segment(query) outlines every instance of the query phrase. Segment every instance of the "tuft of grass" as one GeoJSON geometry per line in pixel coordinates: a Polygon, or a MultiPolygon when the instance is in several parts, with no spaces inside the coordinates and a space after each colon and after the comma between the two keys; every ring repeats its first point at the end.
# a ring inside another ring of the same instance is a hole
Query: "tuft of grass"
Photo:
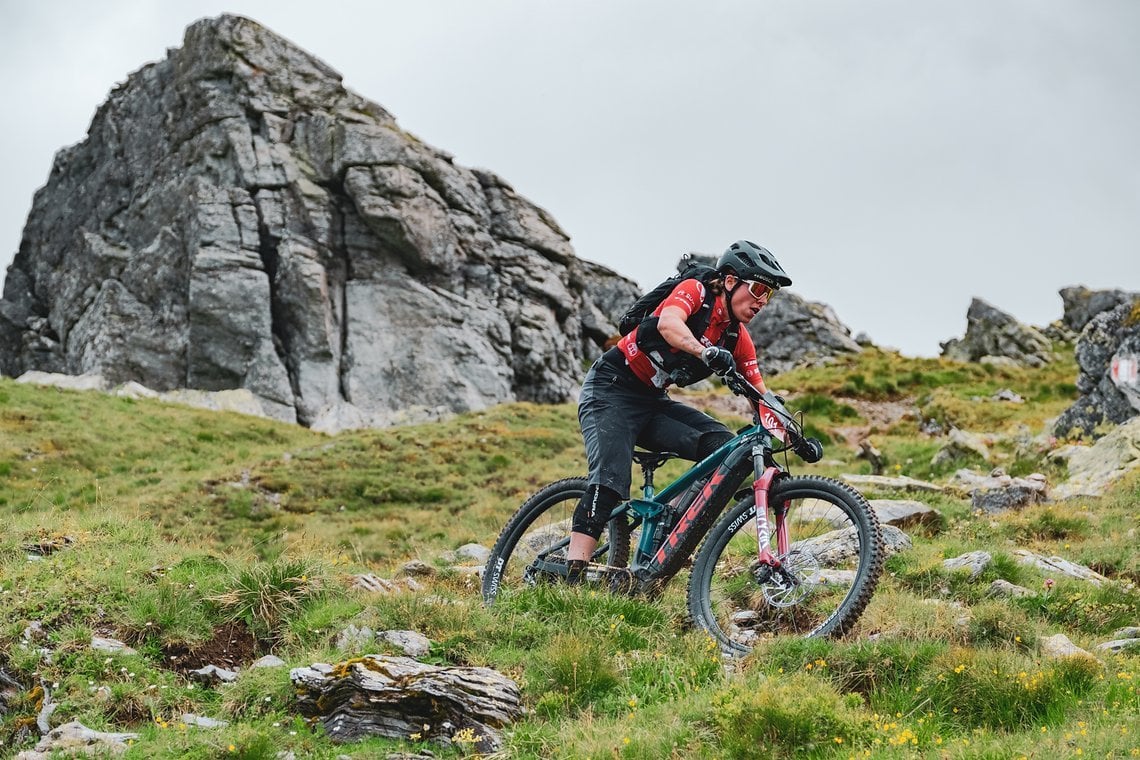
{"type": "Polygon", "coordinates": [[[987,600],[971,607],[967,625],[968,641],[976,646],[1006,647],[1012,650],[1026,650],[1035,642],[1040,632],[1040,626],[1032,620],[1023,610],[995,600],[987,600]]]}
{"type": "Polygon", "coordinates": [[[578,709],[608,696],[620,684],[618,668],[612,652],[601,642],[581,635],[561,634],[553,638],[538,658],[540,665],[537,677],[528,682],[528,690],[535,699],[535,708],[538,713],[547,717],[578,709]]]}
{"type": "Polygon", "coordinates": [[[1135,625],[1140,618],[1140,596],[1134,587],[1113,583],[1096,586],[1072,581],[1060,580],[1055,587],[1032,596],[1017,600],[1017,606],[1041,619],[1054,624],[1064,624],[1079,632],[1095,635],[1105,635],[1122,627],[1135,625]]]}
{"type": "Polygon", "coordinates": [[[783,757],[788,755],[827,756],[834,750],[869,745],[873,736],[872,719],[859,709],[863,704],[857,695],[842,695],[827,683],[799,672],[779,681],[768,678],[753,678],[729,685],[711,699],[713,713],[702,722],[710,728],[725,758],[783,757]]]}
{"type": "Polygon", "coordinates": [[[258,637],[266,639],[276,637],[289,618],[296,615],[332,589],[323,564],[308,558],[281,558],[271,562],[239,566],[232,569],[225,590],[211,597],[225,612],[230,620],[245,622],[258,637]]]}
{"type": "Polygon", "coordinates": [[[1035,510],[1006,520],[1006,534],[1020,544],[1042,541],[1058,541],[1072,539],[1082,539],[1088,537],[1093,528],[1088,517],[1078,514],[1072,514],[1047,506],[1043,509],[1035,510]]]}
{"type": "Polygon", "coordinates": [[[1069,657],[1042,664],[1029,657],[1003,650],[972,650],[956,649],[943,655],[935,662],[925,682],[919,686],[934,711],[948,724],[961,729],[986,728],[1014,731],[1060,724],[1068,711],[1092,690],[1102,674],[1101,665],[1092,657],[1069,657]]]}
{"type": "Polygon", "coordinates": [[[192,647],[209,640],[217,622],[212,605],[202,596],[202,592],[192,587],[160,580],[157,584],[140,587],[124,606],[121,626],[136,640],[142,640],[151,636],[159,637],[164,645],[186,645],[192,647]]]}

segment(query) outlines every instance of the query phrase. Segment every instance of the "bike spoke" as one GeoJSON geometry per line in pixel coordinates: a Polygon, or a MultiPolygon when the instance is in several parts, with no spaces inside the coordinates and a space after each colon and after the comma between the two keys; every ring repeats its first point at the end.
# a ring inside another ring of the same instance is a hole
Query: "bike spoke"
{"type": "MultiPolygon", "coordinates": [[[[561,582],[565,574],[567,550],[574,512],[585,489],[584,479],[569,479],[549,486],[532,496],[507,525],[493,550],[484,572],[483,594],[486,601],[491,603],[500,593],[510,593],[542,583],[561,582]]],[[[624,566],[628,554],[629,532],[623,514],[622,522],[612,521],[593,554],[593,561],[597,563],[624,566]]]]}
{"type": "Polygon", "coordinates": [[[866,529],[860,531],[858,519],[840,500],[823,492],[808,497],[787,499],[783,504],[789,540],[789,551],[783,556],[777,555],[774,535],[768,548],[779,559],[779,566],[771,567],[760,562],[754,521],[746,521],[725,541],[713,566],[706,570],[708,623],[737,650],[749,650],[761,639],[779,635],[814,635],[839,614],[867,573],[861,571],[861,542],[865,540],[866,529]]]}

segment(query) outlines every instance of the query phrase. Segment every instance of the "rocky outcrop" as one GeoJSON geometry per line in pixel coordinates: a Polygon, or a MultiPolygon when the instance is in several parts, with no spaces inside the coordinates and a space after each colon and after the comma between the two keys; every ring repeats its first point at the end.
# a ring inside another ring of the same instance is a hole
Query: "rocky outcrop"
{"type": "Polygon", "coordinates": [[[1075,348],[1079,371],[1076,385],[1081,397],[1058,418],[1053,430],[1058,436],[1079,435],[1094,435],[1097,427],[1104,423],[1120,424],[1140,413],[1140,298],[1096,315],[1084,328],[1075,348]]]}
{"type": "Polygon", "coordinates": [[[1140,465],[1140,416],[1119,426],[1098,440],[1093,445],[1067,446],[1051,452],[1049,457],[1066,463],[1069,476],[1068,480],[1053,490],[1053,497],[1059,499],[1072,498],[1082,496],[1100,496],[1140,465]]]}
{"type": "Polygon", "coordinates": [[[1123,304],[1132,304],[1140,295],[1122,290],[1091,290],[1083,286],[1066,287],[1059,291],[1063,304],[1062,324],[1078,335],[1093,318],[1102,313],[1114,309],[1123,304]]]}
{"type": "Polygon", "coordinates": [[[1023,324],[1010,315],[975,297],[967,311],[967,329],[963,338],[950,340],[940,344],[943,357],[956,361],[1000,363],[1005,360],[1032,367],[1041,367],[1052,359],[1052,343],[1045,335],[1035,328],[1023,324]]]}
{"type": "Polygon", "coordinates": [[[573,397],[584,363],[614,331],[613,319],[638,295],[634,283],[576,257],[566,234],[549,215],[491,172],[470,170],[405,131],[385,109],[343,88],[337,71],[248,19],[227,15],[194,23],[187,31],[182,48],[132,74],[97,111],[85,140],[57,154],[47,185],[37,193],[0,302],[0,371],[15,377],[28,370],[103,375],[111,385],[134,381],[157,391],[247,389],[271,416],[327,428],[384,425],[410,409],[423,418],[512,400],[561,401],[573,397]]]}
{"type": "Polygon", "coordinates": [[[841,355],[860,353],[863,349],[851,336],[850,329],[843,325],[832,308],[825,304],[809,301],[794,292],[782,291],[747,326],[756,346],[761,370],[768,374],[787,371],[795,367],[819,364],[841,355]]]}

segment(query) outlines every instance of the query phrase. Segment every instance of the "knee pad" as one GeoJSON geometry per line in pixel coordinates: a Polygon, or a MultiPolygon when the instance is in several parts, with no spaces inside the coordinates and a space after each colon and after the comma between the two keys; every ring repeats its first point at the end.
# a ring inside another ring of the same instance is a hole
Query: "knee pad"
{"type": "Polygon", "coordinates": [[[596,540],[600,537],[610,517],[612,510],[621,502],[622,498],[618,493],[604,486],[591,484],[587,489],[575,510],[572,522],[572,528],[574,532],[585,534],[596,540]]]}
{"type": "Polygon", "coordinates": [[[702,460],[734,437],[731,433],[726,430],[708,432],[701,435],[698,444],[697,461],[702,460]]]}

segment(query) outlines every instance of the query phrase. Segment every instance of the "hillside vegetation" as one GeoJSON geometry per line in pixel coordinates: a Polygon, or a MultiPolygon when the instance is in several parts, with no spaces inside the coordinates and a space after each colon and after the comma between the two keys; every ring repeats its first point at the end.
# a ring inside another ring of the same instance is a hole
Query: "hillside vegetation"
{"type": "MultiPolygon", "coordinates": [[[[34,746],[46,689],[55,708],[52,725],[76,719],[92,729],[139,732],[127,758],[300,757],[375,757],[430,748],[437,757],[469,756],[471,744],[425,745],[414,738],[337,745],[295,714],[288,668],[249,669],[252,660],[272,652],[294,668],[386,649],[337,647],[338,634],[349,626],[418,630],[434,643],[426,662],[494,667],[519,682],[529,713],[507,731],[502,757],[692,758],[759,757],[1132,757],[1140,755],[1140,652],[1051,660],[1038,651],[1039,638],[1060,632],[1088,651],[1123,627],[1140,625],[1140,553],[1136,551],[1140,478],[1132,477],[1101,498],[1042,505],[1000,515],[972,514],[969,502],[949,495],[919,496],[940,511],[940,523],[910,534],[915,547],[891,558],[875,598],[851,635],[840,641],[771,640],[742,660],[726,664],[710,638],[686,625],[683,577],[653,604],[593,590],[540,587],[486,610],[473,577],[442,560],[444,554],[472,541],[490,547],[502,525],[527,495],[548,481],[581,473],[584,465],[574,406],[507,405],[429,425],[328,436],[271,421],[96,394],[30,387],[0,378],[0,673],[13,684],[0,691],[0,757],[34,746]],[[353,577],[366,572],[389,579],[412,558],[437,568],[421,590],[384,595],[350,588],[353,577]],[[1045,575],[1014,560],[1016,548],[1065,557],[1111,578],[1102,586],[1045,575]],[[211,662],[242,667],[234,684],[204,687],[186,677],[189,670],[211,662]],[[995,560],[980,578],[944,569],[942,560],[975,550],[989,551],[995,560]],[[1033,591],[1019,600],[989,598],[988,585],[999,577],[1033,591]],[[93,635],[130,643],[135,653],[110,653],[90,647],[93,635]],[[229,721],[223,728],[202,729],[181,722],[185,712],[229,721]]],[[[1046,422],[1074,401],[1072,350],[1041,371],[913,359],[869,349],[862,356],[770,379],[828,445],[821,464],[791,468],[831,475],[871,471],[853,444],[866,435],[883,454],[888,472],[938,480],[963,466],[989,471],[978,459],[931,465],[942,439],[925,431],[954,427],[995,435],[994,460],[1011,474],[1045,473],[1054,484],[1064,473],[1047,460],[1046,422]],[[1021,395],[1022,405],[992,399],[1001,388],[1021,395]]],[[[734,424],[743,421],[742,407],[720,388],[685,392],[685,397],[734,424]]]]}

